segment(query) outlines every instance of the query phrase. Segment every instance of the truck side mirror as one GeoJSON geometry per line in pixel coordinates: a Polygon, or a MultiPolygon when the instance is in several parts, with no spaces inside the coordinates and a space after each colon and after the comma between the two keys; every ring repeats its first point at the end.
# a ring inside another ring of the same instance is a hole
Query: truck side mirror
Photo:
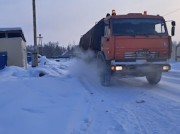
{"type": "Polygon", "coordinates": [[[176,24],[175,21],[172,21],[171,25],[172,23],[171,34],[173,37],[175,34],[175,28],[176,24]]]}
{"type": "Polygon", "coordinates": [[[171,35],[174,36],[175,34],[175,29],[174,25],[171,29],[171,35]]]}
{"type": "Polygon", "coordinates": [[[171,24],[172,26],[176,26],[176,22],[174,21],[172,21],[171,24]]]}

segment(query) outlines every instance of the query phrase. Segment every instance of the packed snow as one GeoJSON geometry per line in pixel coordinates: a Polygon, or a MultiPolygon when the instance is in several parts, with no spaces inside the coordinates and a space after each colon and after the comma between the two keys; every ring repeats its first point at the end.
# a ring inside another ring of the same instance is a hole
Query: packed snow
{"type": "Polygon", "coordinates": [[[26,69],[14,66],[8,67],[0,71],[0,134],[176,134],[180,133],[180,63],[172,63],[172,69],[169,73],[164,73],[161,81],[158,85],[154,86],[149,85],[145,78],[114,78],[110,87],[104,87],[100,84],[97,71],[96,71],[98,67],[92,62],[75,59],[61,59],[58,61],[44,58],[38,67],[34,68],[30,66],[26,69]]]}

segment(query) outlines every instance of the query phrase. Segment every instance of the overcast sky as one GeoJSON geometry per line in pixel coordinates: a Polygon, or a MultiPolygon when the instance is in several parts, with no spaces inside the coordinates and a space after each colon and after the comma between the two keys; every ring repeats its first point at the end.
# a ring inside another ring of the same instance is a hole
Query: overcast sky
{"type": "MultiPolygon", "coordinates": [[[[70,43],[72,44],[74,41],[77,45],[81,36],[85,33],[98,21],[105,16],[107,12],[111,12],[112,9],[116,9],[117,14],[124,14],[136,12],[141,12],[141,13],[145,10],[150,14],[156,15],[157,14],[164,16],[166,20],[176,20],[176,34],[173,40],[180,41],[180,0],[153,0],[155,1],[149,0],[36,0],[37,16],[37,34],[41,33],[43,37],[43,42],[46,43],[50,41],[54,42],[58,41],[60,45],[66,46],[70,43]],[[172,12],[176,10],[176,12],[172,12]]],[[[33,32],[32,9],[32,0],[0,0],[0,28],[9,27],[21,27],[25,35],[28,45],[33,44],[33,32]]]]}

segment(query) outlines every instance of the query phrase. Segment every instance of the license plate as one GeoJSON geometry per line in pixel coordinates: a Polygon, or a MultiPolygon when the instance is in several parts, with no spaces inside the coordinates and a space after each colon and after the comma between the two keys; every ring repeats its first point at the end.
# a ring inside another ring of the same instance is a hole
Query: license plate
{"type": "Polygon", "coordinates": [[[148,51],[137,51],[136,53],[136,57],[147,57],[145,56],[149,55],[150,52],[148,51]]]}
{"type": "Polygon", "coordinates": [[[140,64],[148,62],[145,60],[136,60],[136,62],[140,64]]]}

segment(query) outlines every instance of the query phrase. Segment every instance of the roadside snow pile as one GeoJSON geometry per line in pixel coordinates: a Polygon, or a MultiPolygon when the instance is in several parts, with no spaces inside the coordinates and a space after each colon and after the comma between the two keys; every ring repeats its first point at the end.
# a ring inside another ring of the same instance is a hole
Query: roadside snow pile
{"type": "Polygon", "coordinates": [[[18,78],[27,77],[40,77],[45,75],[46,76],[61,76],[67,73],[67,70],[64,68],[68,68],[68,63],[67,65],[63,65],[59,62],[52,60],[51,60],[44,58],[42,62],[38,65],[38,67],[33,68],[29,65],[27,69],[21,68],[22,67],[13,66],[7,67],[4,69],[0,71],[0,77],[1,75],[0,79],[5,79],[3,78],[7,79],[11,77],[20,77],[18,78]],[[43,65],[42,63],[43,61],[43,65]]]}
{"type": "Polygon", "coordinates": [[[77,127],[78,134],[80,126],[79,122],[85,120],[86,114],[88,111],[88,107],[86,100],[88,95],[87,91],[81,88],[81,83],[78,82],[76,78],[68,78],[65,76],[67,72],[70,61],[58,62],[51,60],[46,59],[46,64],[33,68],[30,66],[26,69],[14,66],[8,67],[0,71],[0,130],[0,134],[69,134],[74,132],[77,127]],[[39,73],[41,72],[46,73],[45,77],[39,78],[39,73]]]}

